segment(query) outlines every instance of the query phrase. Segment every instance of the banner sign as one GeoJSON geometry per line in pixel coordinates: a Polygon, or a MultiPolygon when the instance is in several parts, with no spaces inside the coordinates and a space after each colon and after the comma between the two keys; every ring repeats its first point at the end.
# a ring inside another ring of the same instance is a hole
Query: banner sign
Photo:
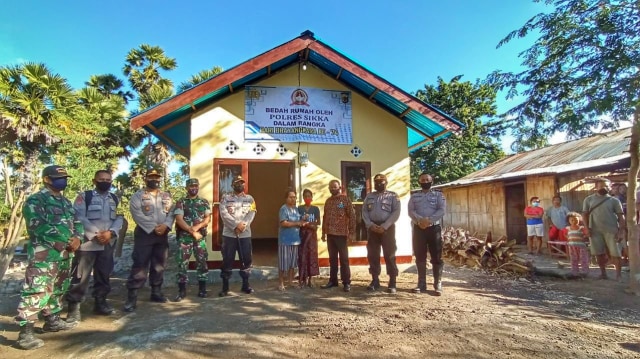
{"type": "Polygon", "coordinates": [[[298,142],[337,144],[352,144],[352,121],[351,92],[310,88],[286,87],[269,87],[247,86],[245,90],[245,141],[265,141],[298,142]]]}

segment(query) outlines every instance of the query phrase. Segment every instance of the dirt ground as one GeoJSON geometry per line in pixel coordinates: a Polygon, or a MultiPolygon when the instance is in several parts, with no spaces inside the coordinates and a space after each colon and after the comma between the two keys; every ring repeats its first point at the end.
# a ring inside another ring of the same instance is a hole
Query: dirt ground
{"type": "MultiPolygon", "coordinates": [[[[110,301],[118,310],[114,315],[107,317],[92,315],[92,300],[82,305],[83,321],[76,329],[66,332],[38,334],[45,342],[45,347],[29,352],[13,348],[19,329],[12,323],[19,295],[8,295],[0,299],[0,359],[23,358],[27,355],[40,358],[111,358],[120,357],[143,358],[306,358],[310,357],[369,358],[640,358],[640,326],[639,299],[623,293],[624,285],[611,280],[605,281],[595,279],[595,268],[590,279],[577,281],[543,278],[533,279],[496,277],[482,271],[446,266],[443,297],[410,293],[416,282],[415,266],[406,265],[398,280],[398,293],[367,292],[365,288],[369,280],[366,267],[353,267],[352,292],[344,293],[340,287],[324,290],[316,287],[326,282],[326,277],[315,278],[316,288],[277,290],[276,280],[254,281],[255,295],[240,294],[239,283],[232,283],[233,295],[223,298],[215,296],[220,284],[210,285],[210,297],[202,299],[195,296],[197,287],[189,286],[189,297],[181,303],[150,304],[148,288],[140,292],[137,312],[128,314],[121,311],[125,296],[124,275],[114,278],[110,301]]],[[[164,290],[171,298],[176,294],[174,287],[164,290]]]]}

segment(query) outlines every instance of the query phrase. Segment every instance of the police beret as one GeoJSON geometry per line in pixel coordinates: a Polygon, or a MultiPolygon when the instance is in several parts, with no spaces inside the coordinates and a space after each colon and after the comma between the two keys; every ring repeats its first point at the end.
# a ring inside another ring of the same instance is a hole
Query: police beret
{"type": "Polygon", "coordinates": [[[195,185],[199,185],[199,180],[196,178],[189,178],[186,182],[186,186],[195,185]]]}
{"type": "Polygon", "coordinates": [[[152,169],[147,170],[145,177],[152,176],[162,176],[161,172],[154,168],[152,169]]]}
{"type": "Polygon", "coordinates": [[[383,174],[376,174],[374,177],[374,181],[387,181],[387,177],[383,174]]]}
{"type": "Polygon", "coordinates": [[[52,165],[44,168],[42,172],[42,177],[58,178],[67,177],[72,177],[67,173],[66,169],[60,166],[56,165],[52,165]]]}
{"type": "Polygon", "coordinates": [[[238,182],[245,182],[245,181],[242,176],[238,175],[233,178],[232,184],[234,184],[238,182]]]}

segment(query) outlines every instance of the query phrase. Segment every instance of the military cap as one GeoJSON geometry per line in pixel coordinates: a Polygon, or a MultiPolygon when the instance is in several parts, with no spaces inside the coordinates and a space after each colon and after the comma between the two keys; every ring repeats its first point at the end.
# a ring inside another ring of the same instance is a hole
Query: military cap
{"type": "Polygon", "coordinates": [[[161,172],[154,168],[147,170],[145,177],[152,176],[162,176],[161,172]]]}
{"type": "Polygon", "coordinates": [[[67,177],[72,177],[67,173],[66,169],[60,166],[56,165],[52,165],[44,168],[42,172],[42,177],[58,178],[67,177]]]}
{"type": "Polygon", "coordinates": [[[242,176],[238,175],[239,176],[235,176],[232,182],[232,184],[234,184],[238,182],[245,182],[245,181],[242,176]]]}
{"type": "Polygon", "coordinates": [[[387,177],[383,174],[379,173],[374,176],[374,181],[387,181],[387,177]]]}
{"type": "Polygon", "coordinates": [[[186,180],[186,186],[195,185],[199,185],[199,180],[196,178],[190,178],[186,180]]]}

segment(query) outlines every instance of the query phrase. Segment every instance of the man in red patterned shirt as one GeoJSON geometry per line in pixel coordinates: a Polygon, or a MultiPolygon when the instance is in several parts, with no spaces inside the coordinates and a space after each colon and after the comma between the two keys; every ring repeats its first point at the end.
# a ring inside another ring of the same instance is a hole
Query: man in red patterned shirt
{"type": "Polygon", "coordinates": [[[328,247],[330,267],[330,275],[329,282],[320,288],[326,289],[338,286],[337,271],[338,273],[338,260],[340,263],[340,274],[343,286],[345,292],[349,292],[351,279],[347,241],[354,238],[356,225],[355,212],[353,205],[348,196],[341,194],[341,189],[340,182],[332,179],[329,183],[329,189],[331,196],[325,203],[322,224],[322,241],[328,241],[328,247]]]}

